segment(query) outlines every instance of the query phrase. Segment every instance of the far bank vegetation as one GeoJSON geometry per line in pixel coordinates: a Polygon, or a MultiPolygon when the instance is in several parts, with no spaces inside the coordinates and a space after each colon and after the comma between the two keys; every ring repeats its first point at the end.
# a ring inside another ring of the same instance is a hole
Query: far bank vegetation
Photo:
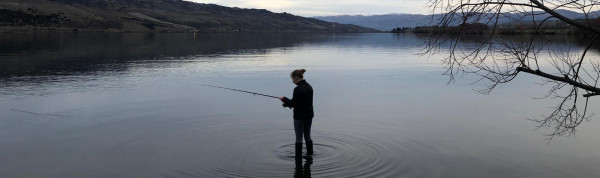
{"type": "MultiPolygon", "coordinates": [[[[539,33],[551,35],[553,34],[560,35],[583,35],[581,36],[591,35],[580,29],[561,21],[557,21],[545,22],[543,26],[539,27],[541,29],[534,29],[534,23],[541,23],[539,22],[531,22],[513,22],[501,24],[494,27],[481,23],[464,23],[459,25],[447,27],[444,28],[443,33],[479,34],[488,34],[490,33],[512,35],[510,34],[526,34],[539,33]]],[[[402,27],[395,28],[390,31],[392,33],[415,33],[419,34],[440,33],[440,28],[434,25],[432,26],[402,27]]],[[[591,19],[590,22],[594,27],[600,27],[600,16],[599,18],[591,19]]],[[[586,19],[581,19],[577,21],[583,21],[586,19]]]]}

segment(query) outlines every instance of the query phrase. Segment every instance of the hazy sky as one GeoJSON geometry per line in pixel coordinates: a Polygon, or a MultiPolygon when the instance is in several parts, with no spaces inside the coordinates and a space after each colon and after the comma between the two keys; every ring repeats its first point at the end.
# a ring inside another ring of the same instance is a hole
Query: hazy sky
{"type": "Polygon", "coordinates": [[[429,8],[426,7],[427,0],[189,0],[202,3],[212,3],[225,6],[245,8],[249,8],[266,9],[275,12],[288,12],[296,15],[307,16],[332,15],[349,14],[375,14],[398,13],[423,14],[428,14],[429,8]]]}

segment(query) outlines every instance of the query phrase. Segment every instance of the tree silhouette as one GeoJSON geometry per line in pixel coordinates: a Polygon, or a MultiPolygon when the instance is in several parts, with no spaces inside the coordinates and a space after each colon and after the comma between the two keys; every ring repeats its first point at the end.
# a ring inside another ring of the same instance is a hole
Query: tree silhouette
{"type": "Polygon", "coordinates": [[[600,95],[598,84],[600,76],[600,60],[590,58],[586,56],[591,47],[596,44],[600,35],[600,29],[593,14],[597,13],[599,4],[596,0],[575,0],[571,1],[561,0],[430,0],[428,4],[435,15],[432,19],[435,23],[434,28],[427,38],[426,49],[426,54],[435,54],[447,49],[449,53],[443,61],[446,69],[445,74],[449,75],[452,82],[457,75],[472,74],[482,77],[477,82],[488,82],[489,86],[480,91],[487,94],[494,89],[497,85],[509,82],[522,73],[539,76],[545,81],[542,85],[551,86],[545,98],[559,98],[560,101],[553,112],[533,121],[539,123],[539,128],[552,128],[553,132],[547,134],[549,140],[556,136],[569,136],[574,134],[577,128],[582,122],[590,119],[592,115],[588,109],[589,98],[600,95]],[[548,36],[540,30],[545,24],[556,20],[561,21],[591,36],[585,40],[585,50],[557,50],[548,44],[548,36]],[[500,32],[504,22],[509,21],[526,21],[532,22],[519,25],[528,25],[531,33],[508,36],[503,36],[500,32]],[[485,24],[490,27],[488,32],[479,36],[474,40],[466,40],[464,24],[475,23],[485,24]],[[571,19],[564,16],[559,13],[561,9],[582,12],[585,16],[581,19],[571,19]],[[454,33],[458,27],[460,33],[454,33]]]}

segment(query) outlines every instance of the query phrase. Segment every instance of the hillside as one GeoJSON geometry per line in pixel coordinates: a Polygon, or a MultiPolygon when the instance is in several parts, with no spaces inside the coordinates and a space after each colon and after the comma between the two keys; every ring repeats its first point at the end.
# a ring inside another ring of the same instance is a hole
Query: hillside
{"type": "Polygon", "coordinates": [[[212,32],[378,32],[376,30],[353,25],[346,25],[292,15],[287,13],[275,13],[262,9],[251,9],[233,8],[210,4],[197,3],[180,0],[1,0],[0,5],[0,32],[27,31],[97,31],[120,32],[184,32],[189,31],[212,32]]]}
{"type": "MultiPolygon", "coordinates": [[[[353,24],[385,31],[389,31],[398,27],[412,27],[433,25],[432,24],[433,15],[408,14],[385,14],[381,15],[349,15],[327,16],[318,16],[314,18],[330,22],[345,24],[353,24]]],[[[532,21],[531,17],[523,18],[523,14],[503,14],[509,18],[501,18],[499,23],[516,23],[515,20],[520,20],[523,22],[528,22],[532,21]]],[[[580,19],[585,17],[584,14],[566,10],[557,10],[557,12],[571,19],[580,19]]],[[[540,20],[549,16],[543,13],[540,15],[536,16],[536,20],[540,20]]],[[[600,12],[594,12],[590,14],[592,18],[600,16],[600,12]]]]}

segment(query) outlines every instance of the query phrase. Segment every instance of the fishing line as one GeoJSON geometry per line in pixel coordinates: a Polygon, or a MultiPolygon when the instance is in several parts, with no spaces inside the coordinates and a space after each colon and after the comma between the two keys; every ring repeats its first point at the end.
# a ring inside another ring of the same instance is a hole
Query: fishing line
{"type": "MultiPolygon", "coordinates": [[[[203,86],[216,88],[229,90],[239,92],[247,93],[255,95],[263,96],[273,98],[280,99],[280,97],[278,97],[270,95],[260,93],[249,91],[242,90],[238,89],[224,87],[211,85],[201,85],[203,86]]],[[[248,153],[252,147],[249,147],[244,154],[240,168],[238,172],[238,177],[241,177],[245,163],[248,153]]]]}
{"type": "Polygon", "coordinates": [[[238,177],[241,177],[241,174],[243,170],[243,166],[245,165],[245,161],[248,153],[250,151],[251,147],[249,147],[246,151],[242,160],[242,161],[239,172],[238,173],[238,177]]]}
{"type": "Polygon", "coordinates": [[[28,111],[14,109],[10,109],[10,110],[23,113],[34,115],[41,117],[47,118],[47,116],[60,117],[66,118],[67,117],[72,117],[70,116],[61,115],[53,114],[49,114],[39,113],[28,111]]]}

